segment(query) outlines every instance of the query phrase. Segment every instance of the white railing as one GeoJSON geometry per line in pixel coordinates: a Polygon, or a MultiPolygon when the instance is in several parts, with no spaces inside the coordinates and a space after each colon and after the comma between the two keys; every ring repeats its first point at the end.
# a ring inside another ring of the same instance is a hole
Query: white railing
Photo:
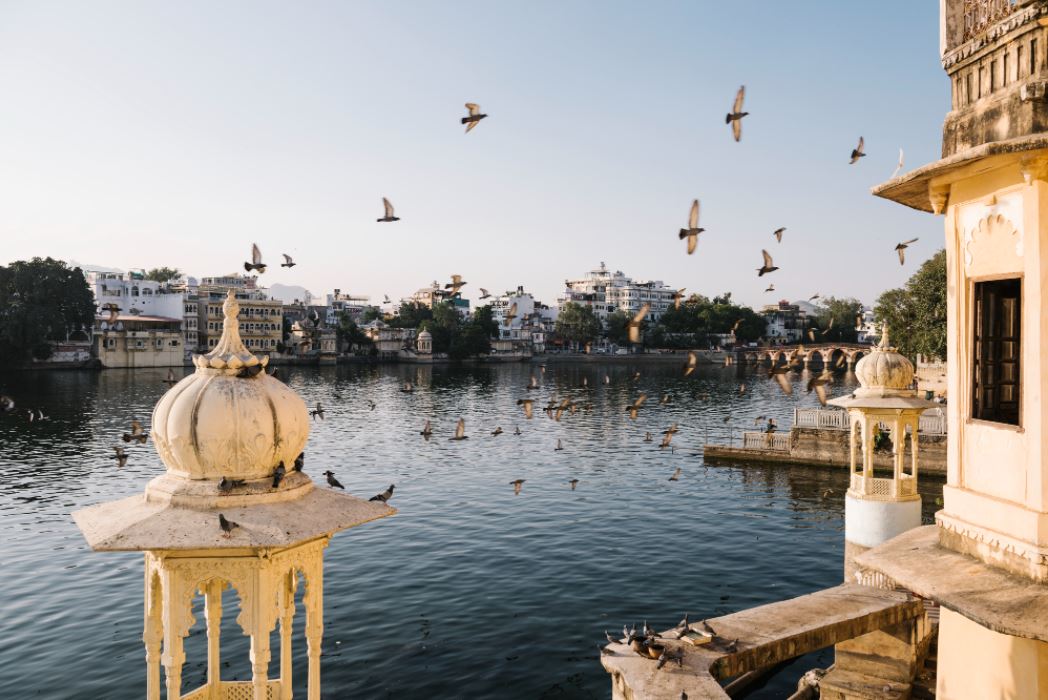
{"type": "Polygon", "coordinates": [[[788,452],[790,451],[790,433],[769,433],[752,431],[743,433],[743,449],[749,449],[770,450],[788,452]]]}
{"type": "MultiPolygon", "coordinates": [[[[814,408],[794,408],[794,426],[801,428],[819,428],[824,429],[847,430],[849,426],[848,412],[841,410],[814,408]]],[[[945,412],[938,408],[930,409],[920,416],[919,423],[919,432],[927,434],[943,435],[947,432],[945,412]]],[[[888,430],[889,426],[884,423],[880,423],[881,430],[888,430]]]]}
{"type": "Polygon", "coordinates": [[[817,408],[794,408],[794,427],[821,428],[847,430],[849,421],[847,412],[843,410],[836,410],[817,408]]]}

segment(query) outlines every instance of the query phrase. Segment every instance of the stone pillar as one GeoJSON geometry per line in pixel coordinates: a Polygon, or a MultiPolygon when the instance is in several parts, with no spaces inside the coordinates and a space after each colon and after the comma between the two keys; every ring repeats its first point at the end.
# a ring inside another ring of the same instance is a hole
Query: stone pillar
{"type": "Polygon", "coordinates": [[[143,639],[146,649],[147,678],[146,689],[146,700],[160,700],[161,692],[160,666],[161,662],[161,643],[163,638],[162,605],[159,575],[153,570],[147,554],[145,566],[145,613],[143,639]]]}
{"type": "Polygon", "coordinates": [[[222,603],[221,598],[224,582],[213,578],[204,585],[207,638],[207,651],[208,661],[207,682],[213,697],[217,698],[221,682],[220,649],[220,629],[222,613],[222,603]]]}
{"type": "Polygon", "coordinates": [[[163,622],[163,645],[162,662],[165,668],[167,698],[181,698],[181,677],[185,658],[183,639],[188,630],[189,622],[185,619],[192,614],[185,599],[188,595],[179,574],[170,570],[163,570],[162,578],[163,622]]]}
{"type": "Polygon", "coordinates": [[[257,629],[251,636],[250,658],[252,665],[252,680],[254,696],[254,700],[267,700],[268,668],[271,652],[270,647],[269,632],[257,629]]]}
{"type": "Polygon", "coordinates": [[[297,585],[297,572],[293,569],[285,574],[281,590],[280,631],[280,673],[281,691],[280,700],[292,700],[292,678],[293,672],[291,639],[293,618],[295,610],[295,602],[294,598],[297,585]]]}
{"type": "Polygon", "coordinates": [[[320,660],[322,649],[323,621],[323,579],[322,566],[311,566],[307,576],[307,592],[304,600],[306,609],[306,630],[308,661],[308,700],[320,700],[320,660]]]}

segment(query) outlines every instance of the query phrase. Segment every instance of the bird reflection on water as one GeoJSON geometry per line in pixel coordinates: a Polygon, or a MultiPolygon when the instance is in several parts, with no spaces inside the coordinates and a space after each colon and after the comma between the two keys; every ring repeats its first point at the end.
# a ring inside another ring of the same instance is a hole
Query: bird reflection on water
{"type": "MultiPolygon", "coordinates": [[[[326,556],[323,685],[330,697],[607,697],[610,683],[593,645],[623,620],[646,619],[656,630],[672,627],[683,609],[707,618],[840,583],[842,575],[844,471],[782,466],[705,467],[699,455],[703,438],[725,443],[761,415],[789,427],[794,406],[818,406],[816,395],[803,391],[813,374],[788,373],[797,390],[787,397],[765,370],[699,365],[685,378],[683,354],[664,364],[548,364],[545,372],[525,364],[456,369],[412,366],[289,368],[285,380],[311,406],[321,402],[327,419],[312,421],[307,472],[325,489],[324,470],[335,473],[348,492],[366,499],[395,483],[398,516],[335,537],[326,556]],[[539,411],[528,421],[518,398],[544,405],[553,397],[594,407],[554,419],[539,411]],[[676,424],[676,454],[643,439],[676,424]],[[632,421],[628,410],[640,397],[668,395],[675,401],[644,404],[632,421]],[[489,434],[509,419],[522,434],[510,440],[489,434]],[[459,418],[472,427],[472,440],[452,441],[459,418]],[[525,479],[519,496],[506,484],[525,479]],[[435,441],[418,434],[427,423],[435,441]],[[537,388],[526,389],[534,372],[537,388]],[[666,479],[679,467],[678,481],[666,479]]],[[[149,432],[148,415],[165,390],[166,369],[131,371],[29,373],[4,376],[0,394],[44,410],[51,420],[29,423],[18,410],[0,417],[0,519],[7,590],[0,608],[8,633],[0,637],[0,686],[38,697],[140,698],[144,693],[141,635],[141,555],[92,555],[68,514],[79,507],[140,492],[163,468],[151,444],[128,443],[126,467],[116,467],[113,448],[135,415],[149,432]]],[[[246,642],[230,613],[223,622],[224,677],[250,677],[246,642]]],[[[829,664],[830,656],[796,666],[754,697],[783,697],[806,667],[829,664]]],[[[190,688],[203,672],[204,638],[199,621],[187,642],[190,688]]],[[[926,520],[934,513],[942,482],[922,475],[926,520]]],[[[837,374],[830,392],[838,396],[856,386],[847,375],[837,374]]]]}

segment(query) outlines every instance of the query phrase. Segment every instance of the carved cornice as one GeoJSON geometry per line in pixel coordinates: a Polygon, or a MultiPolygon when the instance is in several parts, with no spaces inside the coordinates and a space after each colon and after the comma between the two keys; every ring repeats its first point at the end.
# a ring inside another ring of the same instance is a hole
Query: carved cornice
{"type": "Polygon", "coordinates": [[[1043,16],[1048,16],[1048,6],[1039,4],[1025,7],[1016,11],[992,26],[983,33],[958,45],[946,52],[942,58],[942,66],[949,73],[951,68],[971,57],[1012,31],[1043,16]]]}

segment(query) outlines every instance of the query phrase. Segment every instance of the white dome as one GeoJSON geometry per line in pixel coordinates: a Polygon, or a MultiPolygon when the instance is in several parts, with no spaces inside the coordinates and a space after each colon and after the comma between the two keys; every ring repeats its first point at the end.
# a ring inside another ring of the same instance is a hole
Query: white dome
{"type": "Polygon", "coordinates": [[[425,339],[426,340],[432,340],[432,335],[429,331],[424,329],[418,335],[418,339],[421,340],[425,339]]]}
{"type": "Polygon", "coordinates": [[[855,373],[862,388],[855,392],[857,396],[882,396],[906,394],[912,393],[912,383],[915,371],[911,362],[888,345],[888,331],[886,325],[883,329],[880,344],[868,355],[864,357],[856,364],[855,373]]]}
{"type": "Polygon", "coordinates": [[[305,447],[309,431],[308,411],[301,398],[285,384],[267,374],[264,369],[268,358],[260,360],[245,349],[239,337],[237,316],[239,306],[231,291],[223,306],[225,318],[223,335],[214,351],[206,355],[193,357],[196,371],[171,388],[155,406],[152,421],[152,434],[156,448],[170,475],[191,479],[260,479],[271,475],[281,461],[289,468],[305,447]]]}

